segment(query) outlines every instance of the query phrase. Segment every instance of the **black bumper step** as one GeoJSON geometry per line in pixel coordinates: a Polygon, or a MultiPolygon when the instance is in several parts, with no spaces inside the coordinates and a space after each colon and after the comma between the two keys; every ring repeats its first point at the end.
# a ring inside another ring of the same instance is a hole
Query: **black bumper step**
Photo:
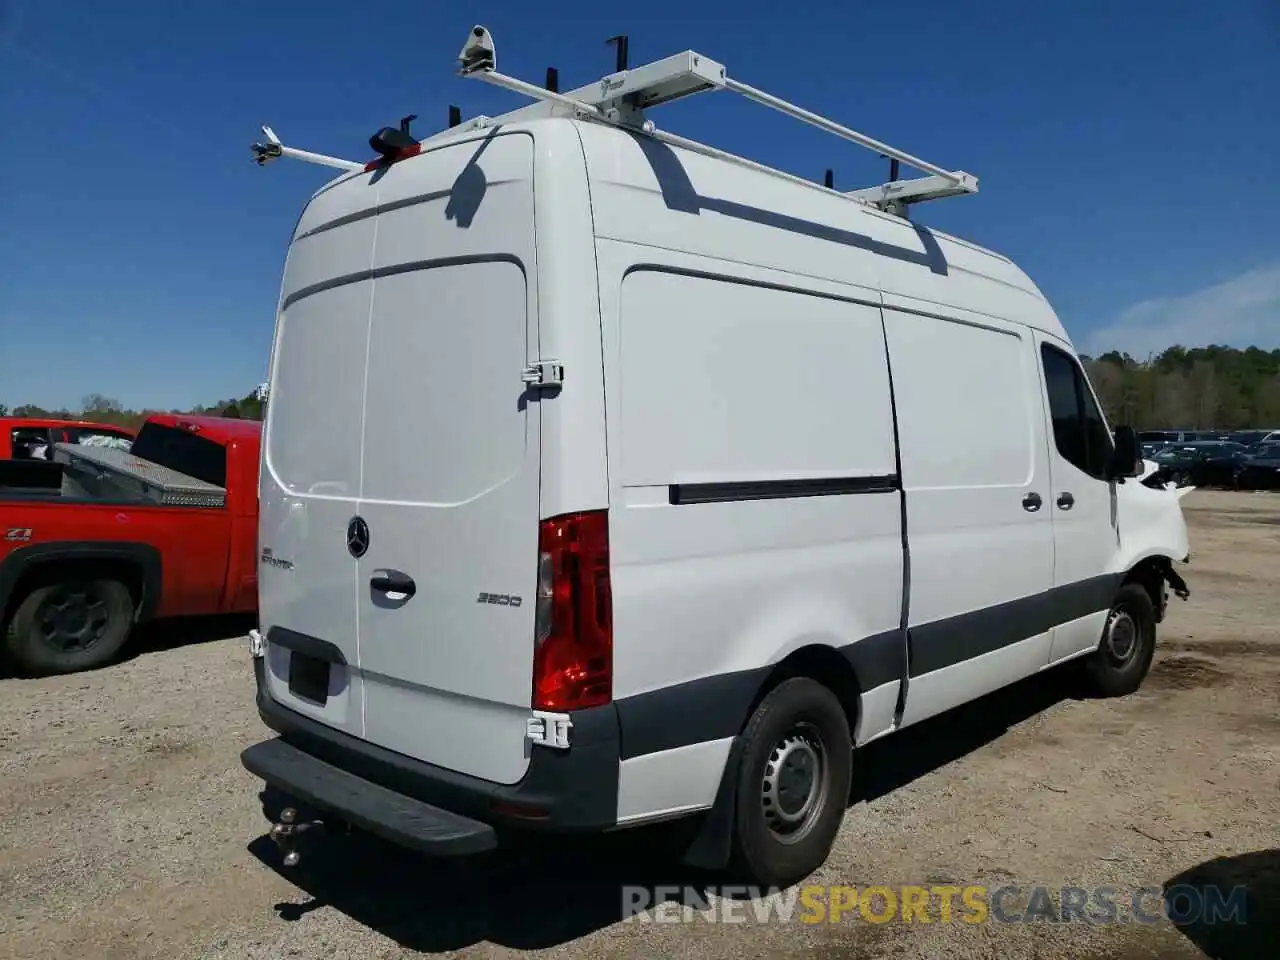
{"type": "Polygon", "coordinates": [[[330,812],[352,825],[401,845],[434,855],[451,856],[475,854],[495,849],[498,839],[492,826],[427,804],[379,786],[320,760],[278,738],[251,746],[241,753],[241,760],[246,769],[273,787],[318,810],[330,812]]]}

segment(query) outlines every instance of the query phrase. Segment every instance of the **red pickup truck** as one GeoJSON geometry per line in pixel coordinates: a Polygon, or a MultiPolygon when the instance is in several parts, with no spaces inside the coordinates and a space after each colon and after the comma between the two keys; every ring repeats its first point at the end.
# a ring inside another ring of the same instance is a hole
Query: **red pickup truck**
{"type": "Polygon", "coordinates": [[[76,672],[110,663],[125,644],[136,624],[153,618],[254,612],[257,602],[257,551],[258,479],[261,424],[253,421],[182,415],[153,415],[145,421],[129,449],[54,444],[52,460],[0,461],[0,653],[29,675],[76,672]]]}

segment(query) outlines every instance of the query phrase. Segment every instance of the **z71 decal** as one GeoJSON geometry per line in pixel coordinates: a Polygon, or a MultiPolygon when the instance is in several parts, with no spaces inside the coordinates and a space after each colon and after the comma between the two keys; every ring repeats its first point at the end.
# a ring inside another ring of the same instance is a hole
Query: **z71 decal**
{"type": "Polygon", "coordinates": [[[33,535],[33,528],[18,528],[14,527],[7,530],[4,537],[4,542],[27,542],[31,540],[33,535]]]}
{"type": "Polygon", "coordinates": [[[505,605],[513,607],[519,607],[523,599],[519,596],[512,595],[481,592],[478,596],[477,603],[485,603],[499,605],[505,605]]]}

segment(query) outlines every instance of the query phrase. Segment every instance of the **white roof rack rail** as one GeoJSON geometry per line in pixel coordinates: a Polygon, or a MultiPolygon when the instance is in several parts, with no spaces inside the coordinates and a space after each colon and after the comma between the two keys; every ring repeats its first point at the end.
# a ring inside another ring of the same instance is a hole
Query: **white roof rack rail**
{"type": "Polygon", "coordinates": [[[267,143],[256,143],[252,145],[255,161],[260,166],[265,166],[269,162],[284,156],[350,172],[364,169],[365,164],[285,146],[269,126],[263,125],[260,130],[267,139],[267,143]]]}
{"type": "MultiPolygon", "coordinates": [[[[627,38],[618,37],[618,70],[599,81],[564,94],[498,72],[495,46],[491,32],[481,25],[474,26],[459,55],[460,75],[489,83],[559,107],[568,108],[583,117],[634,128],[681,147],[777,173],[781,173],[748,160],[656,129],[643,110],[702,92],[727,90],[873,151],[894,161],[892,168],[896,176],[898,161],[926,173],[926,177],[904,181],[894,179],[880,186],[844,193],[851,198],[905,217],[907,204],[975,193],[979,182],[973,174],[936,165],[729,77],[724,65],[691,50],[630,69],[626,67],[627,38]]],[[[485,118],[488,124],[514,120],[523,110],[494,119],[485,118]]],[[[813,182],[782,173],[782,176],[809,184],[813,182]]]]}
{"type": "MultiPolygon", "coordinates": [[[[568,111],[572,116],[639,130],[671,145],[739,164],[813,187],[814,182],[655,128],[643,113],[646,109],[704,92],[727,90],[873,151],[891,160],[891,180],[879,186],[840,193],[850,199],[906,218],[909,204],[976,193],[979,181],[973,174],[936,165],[729,77],[723,64],[690,50],[634,68],[627,67],[627,37],[615,37],[609,42],[617,44],[617,70],[596,82],[562,94],[558,89],[558,73],[550,67],[543,87],[498,72],[493,36],[482,24],[473,27],[459,55],[459,73],[529,97],[540,102],[497,117],[478,116],[464,122],[457,108],[451,106],[449,127],[418,142],[408,134],[409,117],[402,119],[399,130],[383,127],[369,142],[384,158],[393,159],[418,152],[422,144],[470,131],[568,111]],[[896,178],[899,162],[917,169],[927,176],[906,181],[896,178]]],[[[285,156],[346,171],[364,170],[369,165],[284,146],[269,127],[261,128],[269,142],[252,145],[258,165],[285,156]]],[[[834,190],[832,173],[828,171],[824,187],[834,190]]]]}

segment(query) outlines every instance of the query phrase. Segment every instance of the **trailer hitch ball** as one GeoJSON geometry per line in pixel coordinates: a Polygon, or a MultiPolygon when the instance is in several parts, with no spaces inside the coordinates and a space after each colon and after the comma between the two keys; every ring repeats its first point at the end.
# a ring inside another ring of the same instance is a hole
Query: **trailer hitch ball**
{"type": "Polygon", "coordinates": [[[286,867],[296,866],[300,859],[300,854],[296,846],[296,842],[300,835],[311,830],[324,830],[326,824],[320,819],[299,823],[297,809],[290,807],[281,811],[279,822],[273,824],[270,833],[272,839],[283,853],[283,862],[286,867]]]}

